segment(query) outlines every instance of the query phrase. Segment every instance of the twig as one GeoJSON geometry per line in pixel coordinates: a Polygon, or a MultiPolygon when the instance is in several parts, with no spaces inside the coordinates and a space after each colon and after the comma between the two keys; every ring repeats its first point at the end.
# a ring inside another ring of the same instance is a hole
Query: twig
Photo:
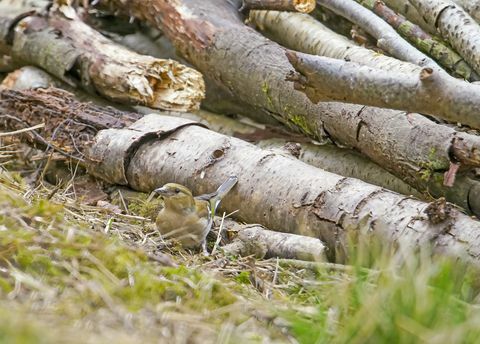
{"type": "Polygon", "coordinates": [[[219,244],[221,239],[221,235],[223,228],[224,220],[226,216],[225,212],[224,211],[222,218],[218,233],[217,238],[211,253],[213,256],[216,253],[217,247],[219,244]]]}
{"type": "Polygon", "coordinates": [[[41,123],[31,127],[26,128],[13,131],[10,132],[0,133],[0,137],[11,136],[27,132],[45,127],[45,123],[41,123]]]}

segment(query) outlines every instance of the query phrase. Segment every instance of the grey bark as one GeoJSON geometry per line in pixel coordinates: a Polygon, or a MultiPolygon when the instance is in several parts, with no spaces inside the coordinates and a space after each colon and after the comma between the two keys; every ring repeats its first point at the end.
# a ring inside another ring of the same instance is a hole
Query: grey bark
{"type": "Polygon", "coordinates": [[[326,259],[325,254],[325,245],[318,239],[294,234],[277,232],[270,231],[259,225],[246,225],[239,229],[237,238],[231,243],[221,249],[228,254],[245,256],[254,255],[259,259],[268,258],[276,258],[295,259],[307,261],[323,261],[326,259]]]}
{"type": "Polygon", "coordinates": [[[269,11],[251,11],[249,15],[250,20],[263,32],[269,37],[278,42],[282,45],[291,49],[311,54],[329,57],[357,63],[385,70],[408,73],[421,71],[421,67],[415,64],[401,61],[378,53],[374,51],[357,45],[345,37],[334,32],[312,17],[308,15],[303,14],[269,11]]]}
{"type": "MultiPolygon", "coordinates": [[[[275,119],[321,142],[329,139],[343,146],[354,148],[419,190],[428,192],[436,197],[444,196],[471,212],[480,214],[479,188],[474,168],[480,167],[480,138],[475,135],[459,132],[449,127],[437,124],[417,114],[365,106],[343,104],[334,102],[324,102],[314,105],[301,92],[292,92],[292,84],[285,82],[285,77],[291,70],[284,48],[266,39],[243,24],[236,8],[220,0],[205,2],[182,0],[174,4],[155,1],[156,12],[139,0],[131,0],[128,4],[130,13],[160,28],[172,41],[178,51],[207,76],[207,99],[210,98],[209,105],[214,111],[226,113],[236,112],[262,120],[275,119]],[[464,167],[459,171],[454,187],[443,187],[443,175],[449,168],[452,161],[460,161],[464,167]],[[187,19],[181,15],[186,8],[191,14],[187,19]],[[464,177],[469,183],[459,182],[464,177]]],[[[109,3],[118,10],[124,8],[125,3],[113,1],[109,3]]]]}
{"type": "Polygon", "coordinates": [[[331,256],[335,250],[339,259],[345,251],[345,235],[347,231],[374,232],[384,240],[412,246],[435,242],[436,248],[455,256],[462,256],[461,252],[466,249],[465,244],[455,243],[460,235],[463,241],[479,240],[475,232],[480,229],[480,224],[450,206],[444,215],[438,217],[437,206],[405,197],[360,181],[331,174],[302,163],[295,159],[260,149],[243,141],[212,132],[191,122],[158,115],[147,115],[127,129],[115,129],[100,131],[88,155],[91,160],[89,171],[96,176],[115,183],[124,184],[141,191],[149,191],[167,182],[177,182],[188,186],[196,194],[206,193],[211,185],[229,175],[239,175],[239,183],[224,201],[223,206],[228,213],[239,209],[239,217],[248,222],[256,222],[271,228],[282,228],[291,233],[318,237],[327,244],[331,256]],[[459,220],[458,230],[455,224],[459,220]]]}
{"type": "Polygon", "coordinates": [[[434,25],[431,25],[425,21],[423,17],[418,12],[416,8],[407,0],[384,0],[385,4],[394,10],[398,13],[404,16],[412,22],[420,26],[424,30],[432,35],[438,33],[434,25]]]}
{"type": "MultiPolygon", "coordinates": [[[[246,118],[240,119],[234,119],[207,111],[200,110],[195,112],[186,112],[171,114],[176,116],[196,121],[204,124],[212,130],[228,136],[233,136],[247,140],[264,149],[272,149],[281,154],[291,155],[306,163],[333,173],[348,177],[356,178],[372,184],[380,186],[405,195],[412,195],[418,198],[426,197],[398,178],[354,151],[340,148],[334,145],[328,144],[321,145],[309,143],[304,139],[300,140],[301,143],[292,143],[301,139],[296,135],[279,128],[271,127],[259,123],[255,123],[246,118]]],[[[55,79],[36,67],[27,66],[9,74],[0,86],[16,90],[37,88],[60,87],[74,93],[76,99],[82,101],[92,101],[98,105],[109,106],[113,105],[100,98],[94,98],[76,89],[71,89],[65,84],[55,79]]],[[[152,113],[153,109],[137,106],[134,110],[145,115],[152,113]]]]}
{"type": "Polygon", "coordinates": [[[465,59],[475,70],[480,75],[480,55],[478,52],[480,45],[480,25],[464,10],[459,6],[451,1],[439,0],[410,0],[410,3],[414,5],[420,13],[430,25],[434,25],[440,33],[465,59]]]}
{"type": "Polygon", "coordinates": [[[451,122],[467,124],[474,128],[480,128],[480,86],[455,79],[437,69],[423,68],[418,74],[410,74],[391,72],[365,66],[355,63],[341,61],[325,57],[309,55],[290,51],[287,55],[292,65],[298,73],[290,75],[289,79],[295,82],[295,88],[305,93],[312,102],[316,103],[320,101],[331,100],[403,110],[433,115],[451,122]]]}
{"type": "Polygon", "coordinates": [[[453,3],[454,2],[460,6],[467,12],[478,22],[480,22],[480,1],[476,0],[453,0],[453,3]]]}
{"type": "MultiPolygon", "coordinates": [[[[259,223],[270,228],[281,228],[290,233],[313,236],[324,241],[331,259],[342,260],[346,250],[346,235],[350,233],[374,235],[388,243],[412,248],[431,244],[436,252],[466,260],[476,264],[480,264],[480,223],[465,215],[447,203],[435,202],[429,204],[353,179],[326,172],[289,157],[256,147],[244,141],[215,133],[194,122],[169,116],[149,115],[133,122],[139,115],[115,111],[77,102],[63,92],[53,89],[32,91],[0,90],[0,111],[10,113],[30,125],[46,122],[41,134],[48,138],[54,131],[62,138],[65,146],[74,146],[73,140],[79,140],[77,146],[87,153],[87,166],[91,173],[112,183],[127,185],[139,191],[149,191],[168,182],[176,182],[186,185],[197,195],[211,191],[212,186],[232,175],[240,177],[237,185],[222,202],[225,211],[230,212],[239,209],[239,217],[251,223],[259,223]],[[74,120],[72,131],[52,125],[66,118],[74,120]],[[117,127],[113,129],[96,130],[109,127],[117,127]]],[[[16,122],[4,119],[0,123],[3,128],[16,128],[16,122]]]]}
{"type": "Polygon", "coordinates": [[[403,61],[407,61],[420,66],[438,67],[436,63],[411,45],[398,34],[391,26],[370,11],[354,1],[334,0],[317,0],[318,4],[331,10],[359,26],[372,36],[377,39],[377,46],[387,52],[391,55],[403,61]]]}

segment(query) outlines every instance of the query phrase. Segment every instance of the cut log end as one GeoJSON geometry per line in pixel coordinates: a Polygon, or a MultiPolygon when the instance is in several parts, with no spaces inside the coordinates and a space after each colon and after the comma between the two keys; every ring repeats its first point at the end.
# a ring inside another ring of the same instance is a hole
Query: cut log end
{"type": "Polygon", "coordinates": [[[295,10],[301,13],[308,13],[312,12],[315,8],[316,4],[316,1],[314,0],[298,0],[294,1],[295,10]]]}

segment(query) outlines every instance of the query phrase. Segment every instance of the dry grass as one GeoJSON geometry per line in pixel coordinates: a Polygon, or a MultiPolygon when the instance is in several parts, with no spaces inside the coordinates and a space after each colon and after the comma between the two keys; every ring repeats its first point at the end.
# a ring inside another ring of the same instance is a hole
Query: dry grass
{"type": "MultiPolygon", "coordinates": [[[[385,251],[380,245],[358,242],[352,248],[350,266],[276,259],[259,261],[249,257],[229,257],[219,253],[209,257],[185,251],[174,244],[163,242],[148,218],[149,209],[142,200],[129,203],[129,214],[116,214],[117,208],[85,205],[76,185],[81,170],[72,165],[64,182],[56,186],[46,182],[48,155],[37,151],[27,151],[13,144],[0,149],[0,278],[0,342],[36,343],[41,342],[108,342],[216,342],[220,343],[253,342],[289,342],[293,343],[348,342],[475,342],[480,332],[480,311],[476,303],[477,288],[476,276],[456,263],[432,257],[427,250],[418,253],[385,251]]],[[[127,194],[117,205],[121,208],[128,204],[127,194]]]]}

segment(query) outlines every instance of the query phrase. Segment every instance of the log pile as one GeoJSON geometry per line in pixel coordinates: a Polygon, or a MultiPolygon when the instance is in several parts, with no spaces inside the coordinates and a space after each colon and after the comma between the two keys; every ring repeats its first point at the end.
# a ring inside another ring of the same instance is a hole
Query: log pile
{"type": "Polygon", "coordinates": [[[430,245],[436,252],[480,265],[480,117],[479,54],[476,49],[480,28],[470,7],[443,1],[411,0],[409,13],[396,13],[403,5],[393,2],[319,0],[314,18],[315,1],[137,0],[84,1],[81,5],[67,1],[4,1],[0,2],[0,39],[1,71],[11,71],[0,88],[0,129],[10,132],[20,132],[24,141],[40,149],[52,149],[63,159],[73,159],[98,179],[147,193],[170,181],[188,186],[195,194],[206,193],[231,174],[238,176],[239,182],[222,204],[222,209],[239,220],[295,235],[283,237],[258,227],[246,228],[227,249],[234,253],[253,252],[248,241],[257,242],[263,255],[299,258],[309,249],[322,251],[307,256],[344,262],[351,234],[376,237],[390,246],[416,248],[430,245]],[[123,22],[141,43],[123,46],[122,33],[97,24],[110,18],[123,22]],[[320,22],[318,12],[338,18],[356,31],[348,38],[328,21],[320,22]],[[302,249],[298,235],[321,239],[302,249]],[[198,110],[200,106],[211,111],[237,116],[232,119],[198,110]],[[466,27],[459,29],[459,19],[466,27]]]}

